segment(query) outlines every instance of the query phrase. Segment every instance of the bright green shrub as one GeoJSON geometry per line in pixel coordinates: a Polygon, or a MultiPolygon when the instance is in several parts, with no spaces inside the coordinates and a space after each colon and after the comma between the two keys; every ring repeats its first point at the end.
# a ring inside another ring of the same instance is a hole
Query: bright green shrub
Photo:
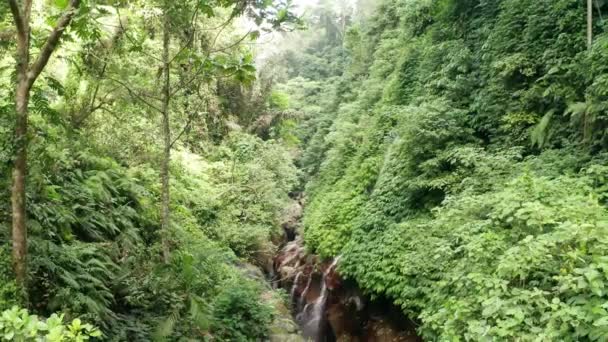
{"type": "Polygon", "coordinates": [[[280,215],[288,199],[287,194],[296,186],[297,172],[286,149],[273,141],[265,141],[248,135],[234,134],[218,149],[218,153],[215,157],[218,161],[211,165],[210,170],[212,185],[218,193],[216,207],[211,222],[201,222],[210,236],[216,238],[229,247],[239,256],[250,257],[256,252],[265,249],[271,235],[277,233],[280,215]]]}
{"type": "Polygon", "coordinates": [[[14,280],[12,269],[9,245],[0,245],[0,307],[4,308],[19,304],[20,297],[20,292],[14,280]]]}
{"type": "Polygon", "coordinates": [[[54,172],[48,172],[45,177],[38,178],[36,173],[33,177],[41,190],[32,194],[32,202],[29,207],[30,247],[31,252],[30,275],[35,281],[29,291],[30,300],[44,304],[47,313],[59,311],[84,318],[105,329],[113,325],[118,318],[114,306],[116,302],[115,283],[119,277],[125,254],[129,254],[137,246],[142,246],[139,227],[145,227],[148,223],[139,200],[143,185],[128,174],[125,168],[121,167],[111,160],[97,157],[85,152],[73,156],[69,150],[45,152],[38,161],[51,160],[54,172]],[[53,158],[55,152],[61,155],[53,158]]]}
{"type": "Polygon", "coordinates": [[[464,129],[460,119],[463,113],[442,102],[434,102],[422,105],[405,107],[396,106],[379,108],[375,117],[359,119],[361,127],[371,125],[374,130],[358,130],[353,126],[350,131],[341,131],[334,133],[342,141],[335,141],[333,149],[321,167],[322,173],[308,189],[314,196],[307,210],[305,221],[307,243],[325,256],[336,255],[348,239],[356,221],[361,217],[360,223],[369,227],[379,228],[393,221],[398,221],[420,210],[427,210],[439,204],[445,196],[464,176],[464,170],[460,175],[454,170],[464,168],[458,160],[458,155],[450,148],[458,142],[465,143],[469,140],[470,131],[464,129]],[[344,144],[351,144],[351,150],[358,146],[357,152],[348,153],[344,144]],[[365,211],[367,216],[361,216],[361,211],[365,211]],[[378,153],[384,153],[382,160],[378,153]]]}
{"type": "Polygon", "coordinates": [[[37,316],[29,314],[26,309],[21,309],[15,306],[11,309],[3,311],[0,316],[0,338],[7,341],[14,341],[18,342],[33,341],[64,342],[79,342],[102,336],[101,332],[90,324],[83,324],[80,319],[76,318],[72,322],[67,324],[63,323],[64,319],[64,315],[53,314],[48,319],[40,320],[37,316]]]}
{"type": "Polygon", "coordinates": [[[289,95],[285,93],[278,91],[273,91],[270,95],[269,103],[270,107],[275,109],[282,110],[286,110],[290,107],[289,100],[289,95]]]}
{"type": "MultiPolygon", "coordinates": [[[[250,257],[268,243],[271,234],[278,226],[278,217],[297,176],[287,151],[274,142],[266,142],[244,135],[226,143],[224,151],[214,162],[184,163],[176,162],[172,167],[172,227],[170,233],[172,256],[170,265],[162,265],[159,233],[158,202],[159,194],[158,173],[146,165],[126,169],[110,159],[97,157],[91,151],[72,155],[71,149],[49,149],[42,151],[33,170],[30,212],[30,276],[33,280],[29,289],[30,301],[38,303],[39,313],[47,315],[60,310],[70,317],[81,317],[99,326],[110,340],[136,340],[198,338],[208,332],[213,318],[212,303],[226,281],[237,274],[234,253],[250,257]]],[[[9,272],[2,272],[8,279],[0,279],[2,302],[11,306],[18,297],[9,272]]],[[[8,251],[0,264],[8,270],[10,261],[8,251]]]]}
{"type": "Polygon", "coordinates": [[[395,225],[386,231],[358,232],[346,248],[342,270],[345,274],[358,280],[362,286],[376,293],[385,293],[408,312],[419,316],[423,323],[420,330],[429,339],[450,340],[464,336],[468,340],[514,339],[533,340],[538,337],[551,340],[596,340],[607,333],[603,321],[605,315],[603,266],[608,215],[590,188],[590,179],[585,176],[550,179],[525,174],[484,194],[465,193],[447,199],[445,205],[434,212],[432,217],[423,217],[395,225]]]}
{"type": "Polygon", "coordinates": [[[260,301],[260,291],[256,286],[245,281],[241,280],[240,283],[232,283],[225,287],[215,300],[213,306],[213,314],[212,333],[221,341],[231,341],[244,342],[254,340],[262,340],[267,338],[269,333],[269,327],[273,319],[272,309],[260,301]]]}
{"type": "Polygon", "coordinates": [[[32,252],[31,273],[41,281],[30,291],[32,300],[44,303],[48,311],[62,311],[76,316],[80,316],[96,324],[106,327],[117,318],[112,308],[115,299],[112,289],[114,281],[118,276],[120,268],[106,244],[85,243],[77,241],[69,244],[60,244],[50,241],[35,240],[32,244],[32,252]]]}

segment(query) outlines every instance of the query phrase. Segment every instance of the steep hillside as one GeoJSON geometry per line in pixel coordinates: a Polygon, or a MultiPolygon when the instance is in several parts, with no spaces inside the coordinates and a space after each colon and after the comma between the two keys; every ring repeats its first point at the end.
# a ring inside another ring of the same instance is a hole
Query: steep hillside
{"type": "Polygon", "coordinates": [[[330,6],[324,14],[334,21],[312,21],[317,33],[304,48],[293,48],[285,52],[290,78],[285,87],[292,93],[293,107],[307,115],[299,131],[306,150],[299,160],[307,178],[307,205],[304,217],[304,237],[308,248],[326,258],[342,256],[338,270],[371,294],[392,299],[407,315],[420,321],[419,330],[427,340],[599,340],[608,335],[605,283],[608,279],[606,188],[606,103],[608,43],[600,13],[608,9],[600,0],[594,13],[594,44],[588,52],[586,45],[586,7],[582,1],[383,0],[369,17],[361,10],[346,14],[330,6]],[[336,35],[332,30],[347,27],[336,35]]]}

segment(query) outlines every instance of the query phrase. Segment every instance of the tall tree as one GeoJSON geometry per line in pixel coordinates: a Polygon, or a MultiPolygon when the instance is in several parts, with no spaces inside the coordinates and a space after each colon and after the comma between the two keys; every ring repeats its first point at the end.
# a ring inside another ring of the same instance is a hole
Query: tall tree
{"type": "Polygon", "coordinates": [[[588,49],[591,50],[593,41],[593,0],[587,0],[587,41],[588,49]]]}
{"type": "Polygon", "coordinates": [[[167,235],[170,225],[170,199],[169,168],[171,157],[171,140],[170,119],[169,115],[171,95],[170,62],[170,51],[171,33],[169,7],[170,3],[166,1],[163,13],[163,51],[162,55],[163,71],[162,111],[163,153],[161,163],[161,221],[163,258],[164,262],[168,263],[170,255],[170,247],[167,239],[167,235]]]}
{"type": "Polygon", "coordinates": [[[47,38],[34,62],[30,64],[30,39],[31,35],[30,20],[32,9],[32,0],[16,1],[18,0],[7,0],[15,23],[17,44],[16,59],[17,79],[15,95],[16,120],[15,129],[15,140],[16,144],[12,177],[13,183],[11,193],[12,217],[12,238],[13,246],[12,250],[13,266],[17,281],[21,285],[25,285],[27,276],[27,236],[26,213],[26,189],[28,134],[28,108],[30,97],[30,91],[34,83],[46,66],[52,54],[55,50],[62,36],[74,17],[82,0],[70,0],[68,5],[57,21],[55,26],[47,38]]]}
{"type": "MultiPolygon", "coordinates": [[[[254,61],[248,57],[239,58],[235,61],[229,61],[225,58],[214,59],[213,54],[223,53],[238,47],[247,37],[256,37],[256,33],[248,32],[234,42],[224,47],[218,48],[214,45],[222,31],[238,16],[248,14],[262,30],[285,29],[282,25],[288,23],[299,23],[298,18],[290,11],[291,1],[277,4],[268,1],[251,3],[244,0],[212,1],[192,1],[176,2],[164,0],[160,3],[162,14],[161,21],[162,31],[162,55],[160,59],[162,74],[162,88],[160,96],[154,96],[161,101],[159,107],[140,96],[136,97],[161,114],[161,130],[163,145],[160,164],[161,184],[161,221],[162,255],[165,262],[169,262],[170,252],[170,244],[168,240],[168,232],[171,224],[170,213],[170,174],[171,150],[173,146],[182,135],[183,131],[189,127],[188,121],[183,130],[173,139],[171,129],[171,107],[173,97],[178,93],[196,86],[197,81],[203,82],[215,73],[221,77],[233,77],[243,84],[254,78],[255,68],[250,64],[254,61]],[[211,46],[193,48],[193,42],[196,34],[199,29],[201,17],[213,17],[218,14],[214,11],[219,7],[227,8],[232,7],[232,11],[225,22],[217,28],[218,32],[211,46]],[[184,78],[172,84],[170,76],[176,62],[187,60],[189,65],[193,60],[198,67],[192,67],[184,78]],[[172,45],[172,36],[179,36],[184,38],[177,47],[172,45]],[[177,52],[172,57],[171,48],[177,48],[177,52]]],[[[130,90],[131,95],[137,93],[130,90]]]]}

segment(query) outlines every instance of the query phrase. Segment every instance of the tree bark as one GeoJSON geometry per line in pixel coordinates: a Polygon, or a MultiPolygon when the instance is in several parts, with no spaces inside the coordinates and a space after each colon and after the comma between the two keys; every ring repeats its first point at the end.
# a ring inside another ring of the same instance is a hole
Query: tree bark
{"type": "Polygon", "coordinates": [[[593,0],[587,0],[587,42],[588,50],[591,51],[593,40],[593,0]]]}
{"type": "Polygon", "coordinates": [[[27,139],[28,121],[29,87],[23,73],[19,73],[16,93],[16,110],[17,114],[15,132],[15,139],[16,147],[13,174],[13,183],[11,196],[12,212],[12,240],[13,244],[12,255],[13,267],[18,285],[26,285],[27,265],[27,238],[26,215],[26,189],[27,157],[27,139]]]}
{"type": "Polygon", "coordinates": [[[16,60],[17,82],[15,96],[16,119],[15,132],[15,148],[14,165],[12,175],[11,203],[12,209],[12,255],[13,267],[17,283],[25,290],[27,283],[27,236],[26,213],[26,182],[27,168],[28,130],[28,108],[30,96],[30,91],[34,83],[48,62],[64,32],[72,20],[80,4],[80,0],[71,0],[67,9],[58,20],[56,25],[42,47],[38,57],[30,67],[30,21],[32,0],[25,0],[21,9],[16,0],[8,0],[17,31],[17,47],[16,60]]]}
{"type": "Polygon", "coordinates": [[[29,60],[29,21],[31,2],[26,2],[23,8],[19,8],[16,1],[8,1],[11,9],[17,30],[17,47],[16,60],[17,82],[15,96],[16,119],[15,128],[15,148],[14,165],[12,175],[11,204],[12,208],[12,263],[17,283],[25,288],[27,277],[27,240],[26,217],[26,193],[25,189],[27,166],[27,146],[28,110],[30,87],[28,78],[29,60]]]}
{"type": "Polygon", "coordinates": [[[163,92],[162,115],[162,132],[164,145],[161,163],[161,180],[162,184],[161,193],[161,227],[163,255],[163,259],[165,263],[169,263],[170,253],[170,248],[168,238],[170,226],[170,179],[169,168],[171,156],[171,143],[170,118],[169,108],[170,106],[170,62],[169,58],[170,38],[170,21],[168,9],[165,9],[164,17],[163,40],[163,92]]]}

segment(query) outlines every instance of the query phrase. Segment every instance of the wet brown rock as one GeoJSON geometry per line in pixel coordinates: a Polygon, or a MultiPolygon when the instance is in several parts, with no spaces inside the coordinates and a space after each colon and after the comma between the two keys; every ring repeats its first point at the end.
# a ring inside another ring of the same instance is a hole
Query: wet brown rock
{"type": "Polygon", "coordinates": [[[370,321],[366,329],[366,337],[365,341],[372,342],[416,342],[423,341],[412,331],[405,331],[399,330],[395,327],[389,322],[382,319],[370,321]]]}
{"type": "Polygon", "coordinates": [[[345,282],[339,274],[339,260],[320,261],[318,256],[307,254],[302,241],[297,238],[284,246],[274,260],[277,275],[281,278],[279,283],[290,294],[293,314],[297,317],[296,322],[300,325],[302,333],[315,342],[337,341],[342,342],[412,342],[421,340],[416,334],[413,324],[392,304],[371,302],[363,296],[355,284],[345,282]]]}

